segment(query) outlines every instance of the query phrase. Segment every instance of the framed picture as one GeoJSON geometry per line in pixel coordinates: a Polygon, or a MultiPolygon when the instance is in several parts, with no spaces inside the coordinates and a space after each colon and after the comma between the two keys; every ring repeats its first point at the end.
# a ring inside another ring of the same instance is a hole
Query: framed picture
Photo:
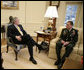
{"type": "Polygon", "coordinates": [[[1,1],[1,9],[19,9],[19,1],[1,1]]]}
{"type": "Polygon", "coordinates": [[[50,1],[51,4],[49,5],[54,6],[59,6],[60,1],[50,1]]]}

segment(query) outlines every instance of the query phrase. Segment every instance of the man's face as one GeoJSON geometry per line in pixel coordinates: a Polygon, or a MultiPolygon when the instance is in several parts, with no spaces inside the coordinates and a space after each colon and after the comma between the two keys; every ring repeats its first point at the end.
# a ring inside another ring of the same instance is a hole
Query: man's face
{"type": "Polygon", "coordinates": [[[69,21],[66,25],[67,30],[68,29],[71,29],[72,27],[72,26],[69,21]]]}
{"type": "Polygon", "coordinates": [[[15,21],[15,24],[18,25],[19,25],[19,21],[18,17],[15,21]]]}

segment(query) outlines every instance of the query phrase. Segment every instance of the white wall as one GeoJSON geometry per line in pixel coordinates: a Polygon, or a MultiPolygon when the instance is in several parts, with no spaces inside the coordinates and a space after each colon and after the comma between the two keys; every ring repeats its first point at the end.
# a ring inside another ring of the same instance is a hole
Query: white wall
{"type": "MultiPolygon", "coordinates": [[[[44,15],[48,6],[49,2],[50,1],[19,1],[19,10],[13,10],[1,9],[1,25],[5,24],[9,22],[9,16],[15,16],[13,17],[17,16],[20,20],[20,22],[23,26],[27,33],[28,33],[32,36],[36,36],[36,32],[35,34],[34,31],[39,30],[42,25],[43,27],[47,25],[48,23],[46,20],[48,19],[44,18],[44,15]]],[[[60,26],[64,25],[65,18],[66,8],[66,1],[60,1],[60,5],[58,9],[58,15],[59,17],[57,19],[56,24],[57,30],[60,26]]],[[[79,18],[79,22],[78,25],[79,23],[78,27],[79,25],[82,26],[82,22],[83,18],[82,13],[83,15],[83,5],[82,5],[80,14],[79,18]],[[81,17],[81,21],[80,19],[81,17]]]]}
{"type": "Polygon", "coordinates": [[[19,4],[19,9],[17,10],[4,9],[1,9],[1,24],[5,24],[9,22],[9,16],[11,16],[18,17],[20,20],[20,22],[25,23],[25,1],[20,1],[19,4]]]}
{"type": "Polygon", "coordinates": [[[11,16],[18,17],[20,20],[20,22],[23,26],[27,33],[28,33],[32,36],[36,36],[36,33],[33,32],[36,30],[40,30],[38,29],[42,26],[45,26],[46,22],[45,21],[44,16],[46,9],[47,5],[45,4],[48,2],[44,1],[19,1],[19,9],[17,10],[1,9],[1,25],[4,25],[8,23],[9,21],[9,16],[11,16]]]}
{"type": "Polygon", "coordinates": [[[46,25],[44,24],[46,24],[44,20],[44,16],[46,8],[46,1],[29,1],[27,2],[26,3],[26,31],[33,36],[36,36],[36,32],[35,34],[34,31],[39,30],[41,26],[42,26],[42,27],[46,25]]]}
{"type": "Polygon", "coordinates": [[[61,0],[60,5],[58,9],[58,17],[56,23],[56,25],[57,31],[59,27],[64,25],[65,18],[66,8],[66,1],[62,1],[61,0]]]}

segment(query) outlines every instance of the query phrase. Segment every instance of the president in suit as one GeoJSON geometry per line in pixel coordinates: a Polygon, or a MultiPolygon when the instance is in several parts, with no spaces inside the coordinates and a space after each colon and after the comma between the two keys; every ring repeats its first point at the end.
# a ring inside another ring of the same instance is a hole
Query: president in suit
{"type": "Polygon", "coordinates": [[[9,26],[8,27],[7,32],[7,36],[12,38],[13,42],[16,44],[26,44],[28,48],[30,56],[30,59],[29,60],[33,62],[31,63],[37,64],[37,63],[33,56],[33,46],[36,45],[40,51],[42,49],[41,45],[37,44],[32,38],[29,34],[27,34],[25,30],[23,28],[21,24],[19,24],[19,20],[16,16],[13,20],[13,24],[9,26]]]}
{"type": "Polygon", "coordinates": [[[73,48],[78,40],[78,30],[74,29],[73,26],[73,22],[72,21],[68,21],[66,25],[66,28],[62,29],[61,36],[60,34],[60,39],[57,41],[56,46],[57,62],[56,60],[55,65],[58,65],[58,69],[60,69],[65,61],[66,57],[68,57],[71,53],[73,50],[73,48]],[[60,56],[61,49],[62,47],[66,47],[65,50],[65,52],[62,58],[60,56]]]}

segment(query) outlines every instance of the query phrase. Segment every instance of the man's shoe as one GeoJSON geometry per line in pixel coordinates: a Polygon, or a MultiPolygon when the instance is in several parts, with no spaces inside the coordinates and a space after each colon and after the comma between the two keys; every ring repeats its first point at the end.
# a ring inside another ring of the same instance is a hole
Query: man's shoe
{"type": "Polygon", "coordinates": [[[28,60],[32,61],[33,64],[37,64],[37,63],[34,58],[31,58],[28,60]]]}
{"type": "Polygon", "coordinates": [[[54,64],[54,65],[58,65],[60,62],[60,60],[57,60],[54,64]]]}
{"type": "Polygon", "coordinates": [[[61,69],[63,65],[63,63],[59,63],[57,67],[59,69],[61,69]]]}

